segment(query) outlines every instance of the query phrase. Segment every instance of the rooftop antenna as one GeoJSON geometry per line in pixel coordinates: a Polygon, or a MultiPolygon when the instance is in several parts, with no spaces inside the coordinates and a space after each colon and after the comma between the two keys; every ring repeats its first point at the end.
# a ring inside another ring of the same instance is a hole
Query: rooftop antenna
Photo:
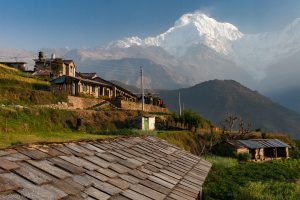
{"type": "Polygon", "coordinates": [[[181,117],[181,111],[182,113],[181,108],[181,95],[179,90],[178,99],[179,110],[179,114],[181,117]]]}
{"type": "Polygon", "coordinates": [[[51,55],[51,60],[53,60],[57,57],[56,56],[53,52],[51,55]]]}

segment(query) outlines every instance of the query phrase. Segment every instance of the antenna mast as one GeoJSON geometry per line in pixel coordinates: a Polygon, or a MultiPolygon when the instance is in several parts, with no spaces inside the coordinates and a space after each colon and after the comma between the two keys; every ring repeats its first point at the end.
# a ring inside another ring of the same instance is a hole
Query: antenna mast
{"type": "Polygon", "coordinates": [[[178,98],[179,110],[179,114],[181,117],[181,111],[182,113],[181,108],[181,99],[180,90],[179,92],[178,98]]]}
{"type": "Polygon", "coordinates": [[[144,112],[144,92],[143,77],[143,69],[144,68],[140,67],[141,71],[141,86],[142,100],[142,112],[144,112]]]}

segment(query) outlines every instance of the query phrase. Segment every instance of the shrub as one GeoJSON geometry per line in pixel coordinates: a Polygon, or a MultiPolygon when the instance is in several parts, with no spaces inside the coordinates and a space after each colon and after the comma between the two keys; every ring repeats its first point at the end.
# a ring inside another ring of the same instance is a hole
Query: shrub
{"type": "Polygon", "coordinates": [[[250,153],[241,153],[237,155],[238,160],[241,161],[246,161],[244,162],[250,161],[252,156],[251,155],[250,153]]]}
{"type": "Polygon", "coordinates": [[[236,154],[234,150],[228,145],[222,143],[215,145],[212,149],[212,153],[219,156],[228,157],[232,157],[236,158],[236,154]]]}
{"type": "Polygon", "coordinates": [[[213,166],[204,184],[203,189],[204,199],[248,199],[252,200],[261,199],[270,199],[267,195],[274,198],[272,199],[287,199],[291,200],[295,199],[299,199],[299,186],[296,186],[295,182],[300,178],[300,160],[295,159],[279,160],[275,160],[271,162],[260,163],[250,162],[240,162],[235,165],[231,166],[216,165],[217,158],[211,157],[213,166]],[[265,191],[266,196],[258,196],[262,193],[259,191],[265,191]],[[284,195],[291,196],[288,198],[283,196],[284,195]],[[247,196],[242,196],[245,192],[247,196]],[[279,196],[282,192],[282,196],[279,196]],[[255,195],[258,195],[257,199],[255,195]]]}
{"type": "Polygon", "coordinates": [[[289,154],[291,158],[296,159],[300,159],[300,150],[298,149],[292,149],[294,150],[290,150],[289,154]]]}
{"type": "Polygon", "coordinates": [[[297,185],[293,183],[273,182],[261,183],[263,182],[250,182],[244,186],[241,187],[235,195],[235,199],[240,200],[248,199],[249,200],[283,200],[281,199],[290,200],[296,200],[300,199],[300,186],[297,185]]]}

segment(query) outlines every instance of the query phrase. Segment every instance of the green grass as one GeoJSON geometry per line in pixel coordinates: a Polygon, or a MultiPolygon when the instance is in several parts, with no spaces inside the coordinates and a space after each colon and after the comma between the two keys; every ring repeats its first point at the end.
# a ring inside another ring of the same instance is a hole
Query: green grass
{"type": "Polygon", "coordinates": [[[170,143],[175,145],[186,150],[186,151],[190,151],[192,153],[200,155],[202,149],[201,144],[200,144],[196,135],[190,131],[186,130],[171,131],[167,131],[163,130],[165,131],[157,131],[157,132],[156,136],[169,142],[170,143]]]}
{"type": "Polygon", "coordinates": [[[3,148],[8,147],[13,145],[28,144],[36,143],[53,142],[63,142],[79,140],[90,140],[108,138],[117,137],[117,135],[112,136],[110,135],[98,135],[81,132],[63,131],[56,132],[48,131],[50,132],[40,131],[42,132],[21,133],[23,132],[13,133],[6,133],[0,132],[0,148],[3,148]]]}
{"type": "Polygon", "coordinates": [[[50,92],[50,83],[46,81],[41,80],[34,78],[27,77],[27,75],[18,70],[5,66],[0,64],[0,104],[11,105],[17,104],[24,105],[48,104],[56,103],[60,101],[66,101],[66,95],[55,95],[50,92]]]}
{"type": "Polygon", "coordinates": [[[229,168],[234,167],[238,165],[238,163],[237,159],[233,158],[225,157],[216,156],[212,155],[207,157],[206,156],[206,161],[207,160],[213,164],[213,168],[216,169],[229,168]]]}
{"type": "Polygon", "coordinates": [[[211,156],[206,159],[214,164],[208,177],[205,182],[203,190],[205,199],[251,199],[255,200],[266,199],[272,199],[276,200],[283,199],[295,200],[300,199],[300,186],[295,183],[300,177],[300,160],[293,159],[285,160],[278,160],[264,163],[244,162],[237,162],[237,160],[230,158],[211,156]]]}
{"type": "Polygon", "coordinates": [[[72,111],[61,110],[42,108],[16,108],[12,106],[7,106],[5,107],[0,107],[0,148],[8,147],[12,145],[33,143],[38,142],[63,142],[72,140],[91,139],[95,139],[107,137],[112,137],[109,133],[105,135],[92,134],[88,132],[85,125],[84,125],[77,129],[76,125],[76,121],[77,117],[76,113],[72,111]]]}

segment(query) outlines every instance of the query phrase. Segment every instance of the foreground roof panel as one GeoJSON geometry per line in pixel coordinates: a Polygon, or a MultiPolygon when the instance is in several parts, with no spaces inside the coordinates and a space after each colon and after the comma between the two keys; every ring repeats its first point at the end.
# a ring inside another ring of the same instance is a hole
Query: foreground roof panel
{"type": "Polygon", "coordinates": [[[126,138],[111,139],[104,141],[93,141],[66,143],[62,144],[34,145],[9,149],[0,150],[0,199],[104,199],[192,199],[196,199],[201,191],[203,183],[211,167],[210,163],[163,140],[152,137],[130,137],[126,138]]]}

